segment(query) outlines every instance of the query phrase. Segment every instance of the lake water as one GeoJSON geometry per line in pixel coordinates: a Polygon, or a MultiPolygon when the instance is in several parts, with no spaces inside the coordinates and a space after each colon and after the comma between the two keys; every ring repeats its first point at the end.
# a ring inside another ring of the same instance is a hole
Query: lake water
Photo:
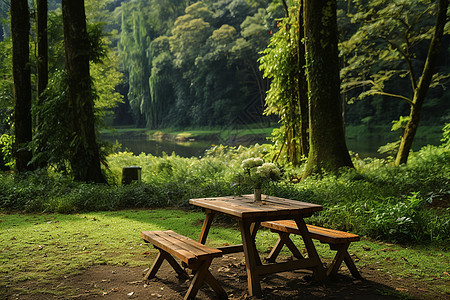
{"type": "MultiPolygon", "coordinates": [[[[169,155],[174,152],[181,157],[200,157],[204,155],[205,150],[219,144],[225,144],[224,141],[216,140],[212,140],[184,142],[178,142],[162,140],[152,140],[142,136],[129,138],[122,136],[116,138],[109,137],[103,139],[113,143],[117,140],[122,146],[120,151],[127,151],[132,152],[136,155],[141,153],[150,154],[157,156],[162,156],[164,152],[169,155]]],[[[358,153],[361,158],[370,157],[379,157],[381,156],[377,151],[379,147],[388,143],[381,136],[375,137],[366,136],[366,137],[355,139],[347,139],[347,145],[348,149],[353,152],[358,153]]],[[[428,144],[438,144],[439,141],[420,140],[416,139],[413,145],[413,150],[415,151],[428,144]]],[[[268,142],[260,139],[256,139],[242,144],[247,147],[251,144],[259,143],[260,144],[268,142]]]]}

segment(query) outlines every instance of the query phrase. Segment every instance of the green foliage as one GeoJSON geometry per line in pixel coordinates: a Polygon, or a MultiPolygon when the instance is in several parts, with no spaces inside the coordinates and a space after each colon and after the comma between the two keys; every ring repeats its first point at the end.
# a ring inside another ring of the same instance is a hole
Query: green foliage
{"type": "Polygon", "coordinates": [[[299,70],[304,67],[299,65],[298,57],[299,47],[299,39],[298,28],[295,17],[290,17],[276,23],[279,30],[274,33],[268,46],[262,53],[265,54],[259,60],[260,68],[263,72],[264,77],[271,79],[270,87],[265,98],[266,108],[264,112],[267,115],[276,115],[282,125],[279,129],[274,130],[272,138],[279,153],[278,155],[279,161],[290,162],[295,166],[300,164],[299,158],[308,154],[302,151],[302,143],[307,140],[304,136],[302,139],[302,119],[306,117],[306,114],[302,115],[301,101],[307,101],[307,99],[300,99],[300,93],[299,70]]]}
{"type": "Polygon", "coordinates": [[[1,164],[3,160],[5,164],[5,166],[12,168],[16,167],[15,166],[15,162],[13,154],[14,137],[15,136],[6,134],[2,134],[0,137],[0,158],[1,158],[0,162],[1,164]]]}
{"type": "Polygon", "coordinates": [[[115,108],[118,104],[123,102],[123,96],[116,91],[115,89],[121,82],[123,76],[124,75],[117,70],[117,57],[112,53],[103,58],[103,61],[96,64],[92,63],[90,65],[90,72],[96,92],[97,97],[94,102],[95,107],[97,114],[103,115],[109,110],[115,108]]]}
{"type": "MultiPolygon", "coordinates": [[[[339,176],[323,174],[297,182],[302,170],[282,168],[283,179],[262,188],[264,193],[323,205],[325,210],[309,218],[309,223],[350,231],[363,235],[388,241],[424,243],[429,242],[446,242],[450,236],[449,211],[450,153],[448,147],[427,146],[417,152],[412,153],[409,164],[398,167],[393,165],[392,159],[355,158],[354,163],[356,170],[343,170],[339,176]]],[[[32,212],[60,212],[67,213],[87,211],[133,208],[178,206],[187,207],[189,198],[221,196],[252,193],[253,187],[240,186],[235,175],[242,171],[241,165],[244,160],[255,157],[266,158],[273,156],[267,144],[248,148],[217,146],[208,151],[204,158],[182,158],[173,154],[160,157],[141,154],[137,156],[127,152],[111,155],[108,159],[109,168],[107,172],[110,183],[120,183],[122,167],[137,165],[142,167],[142,182],[125,186],[77,183],[57,173],[41,171],[29,174],[25,177],[15,177],[11,174],[0,173],[0,209],[32,212]]]]}
{"type": "Polygon", "coordinates": [[[408,116],[400,116],[399,120],[396,120],[392,121],[393,125],[392,126],[391,131],[396,131],[402,129],[404,129],[409,121],[410,121],[410,117],[408,116]]]}
{"type": "Polygon", "coordinates": [[[449,147],[450,147],[450,123],[448,123],[444,126],[443,131],[443,137],[441,141],[442,141],[444,146],[449,147]]]}
{"type": "MultiPolygon", "coordinates": [[[[12,64],[12,42],[11,37],[0,42],[0,111],[6,108],[13,106],[13,87],[12,64]]],[[[0,124],[4,123],[2,119],[0,119],[0,124]]]]}
{"type": "Polygon", "coordinates": [[[59,71],[54,73],[49,80],[48,87],[43,94],[44,101],[38,106],[34,106],[33,110],[33,114],[41,116],[41,121],[38,128],[35,132],[33,139],[34,148],[36,153],[33,158],[33,162],[37,162],[40,165],[49,165],[59,172],[68,173],[70,169],[68,163],[69,156],[71,152],[72,139],[71,130],[71,114],[68,108],[68,99],[67,95],[68,91],[67,76],[66,71],[59,71]]]}
{"type": "MultiPolygon", "coordinates": [[[[59,171],[67,172],[69,169],[67,165],[68,157],[73,151],[76,139],[69,130],[70,118],[73,114],[67,110],[66,88],[65,75],[62,71],[64,62],[64,51],[61,9],[49,11],[48,27],[49,45],[49,61],[50,81],[45,96],[47,101],[40,106],[35,103],[33,109],[34,116],[39,119],[38,126],[34,131],[34,139],[32,147],[36,150],[35,161],[50,165],[59,171]]],[[[117,70],[117,58],[108,52],[108,39],[104,37],[103,25],[96,23],[88,23],[88,32],[90,44],[91,72],[97,97],[95,103],[97,120],[103,120],[107,110],[111,110],[122,100],[122,96],[114,90],[123,76],[117,70]]],[[[11,38],[0,42],[0,134],[9,134],[13,124],[3,116],[12,114],[11,109],[13,103],[12,82],[12,75],[11,38]]],[[[32,59],[32,70],[36,62],[32,59]]],[[[32,42],[30,47],[35,47],[32,42]]],[[[3,148],[4,152],[8,148],[3,148]]],[[[11,161],[9,165],[15,163],[11,161]]]]}
{"type": "MultiPolygon", "coordinates": [[[[348,12],[347,17],[341,17],[341,22],[354,28],[341,43],[341,54],[346,62],[341,71],[342,89],[351,103],[365,98],[372,101],[364,103],[355,103],[355,107],[349,107],[350,111],[359,106],[379,122],[395,119],[407,112],[422,73],[434,27],[436,21],[437,1],[407,0],[393,1],[381,0],[379,1],[354,1],[353,7],[348,12]]],[[[436,98],[434,102],[429,104],[427,111],[431,116],[438,111],[442,115],[448,115],[448,105],[445,101],[445,85],[449,83],[445,79],[448,74],[448,64],[440,64],[430,86],[436,88],[429,92],[430,98],[436,98]]],[[[444,34],[449,34],[448,23],[444,34]]]]}
{"type": "Polygon", "coordinates": [[[119,51],[129,78],[128,98],[138,126],[145,126],[152,128],[164,127],[209,126],[224,125],[247,122],[252,118],[251,122],[258,121],[262,116],[266,84],[257,68],[258,51],[262,51],[268,42],[269,32],[273,17],[263,8],[266,4],[251,5],[246,1],[237,0],[209,1],[166,1],[144,0],[125,3],[122,6],[122,27],[119,51]]]}

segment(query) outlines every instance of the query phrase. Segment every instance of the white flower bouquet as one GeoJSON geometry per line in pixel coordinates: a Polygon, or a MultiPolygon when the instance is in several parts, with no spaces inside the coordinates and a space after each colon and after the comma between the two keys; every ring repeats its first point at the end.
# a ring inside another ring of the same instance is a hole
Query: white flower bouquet
{"type": "Polygon", "coordinates": [[[244,171],[243,177],[242,181],[250,185],[255,189],[262,189],[263,184],[267,183],[271,181],[278,181],[281,177],[281,172],[279,168],[273,163],[265,163],[263,159],[256,157],[258,158],[249,158],[242,161],[241,166],[244,171]]]}

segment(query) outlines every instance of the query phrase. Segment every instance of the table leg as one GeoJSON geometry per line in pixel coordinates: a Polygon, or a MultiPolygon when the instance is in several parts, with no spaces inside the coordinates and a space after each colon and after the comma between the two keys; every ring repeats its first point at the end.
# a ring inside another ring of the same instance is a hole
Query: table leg
{"type": "Polygon", "coordinates": [[[312,260],[316,265],[313,269],[314,275],[317,280],[322,281],[326,281],[326,272],[324,267],[317,252],[308,230],[305,222],[303,218],[295,217],[294,219],[300,232],[308,252],[308,259],[312,260]]]}
{"type": "Polygon", "coordinates": [[[255,296],[260,297],[262,294],[259,278],[259,276],[256,271],[257,266],[259,257],[257,252],[254,238],[252,238],[251,230],[250,228],[252,223],[245,221],[239,221],[244,251],[245,258],[246,262],[246,266],[248,285],[249,296],[255,296]]]}
{"type": "MultiPolygon", "coordinates": [[[[260,222],[252,222],[250,226],[250,231],[251,237],[255,244],[256,238],[256,236],[257,232],[260,227],[260,222]]],[[[259,255],[256,250],[256,261],[257,265],[262,265],[262,263],[259,255]]]]}
{"type": "Polygon", "coordinates": [[[257,230],[258,230],[260,226],[260,222],[253,222],[252,224],[251,222],[250,228],[250,232],[253,239],[257,238],[256,237],[257,230]]]}
{"type": "Polygon", "coordinates": [[[214,212],[210,210],[206,210],[206,214],[205,218],[201,231],[199,239],[199,243],[204,244],[206,243],[207,236],[213,220],[215,215],[215,213],[214,212]]]}

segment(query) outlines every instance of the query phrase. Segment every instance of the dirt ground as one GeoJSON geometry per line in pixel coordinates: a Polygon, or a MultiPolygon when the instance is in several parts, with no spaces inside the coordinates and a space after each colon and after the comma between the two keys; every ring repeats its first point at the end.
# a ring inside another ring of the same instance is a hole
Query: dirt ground
{"type": "MultiPolygon", "coordinates": [[[[147,282],[142,281],[145,268],[141,267],[111,266],[107,265],[91,267],[79,275],[61,279],[57,285],[37,285],[50,291],[49,293],[33,293],[36,283],[25,283],[22,287],[28,289],[28,293],[14,294],[6,299],[36,300],[51,299],[182,299],[188,288],[190,280],[180,281],[168,263],[164,262],[157,274],[158,277],[147,282]],[[64,287],[72,292],[70,296],[54,296],[50,290],[64,287]]],[[[300,271],[288,272],[266,276],[262,280],[263,300],[272,299],[362,299],[366,300],[377,299],[450,299],[450,294],[438,294],[432,290],[429,282],[419,282],[406,278],[398,279],[386,276],[370,266],[364,266],[360,271],[365,280],[355,280],[346,268],[342,266],[337,278],[325,284],[318,283],[311,280],[311,273],[307,271],[300,271]]],[[[233,254],[214,259],[210,271],[223,286],[230,299],[255,299],[247,295],[247,279],[243,254],[233,254]]],[[[197,299],[215,299],[215,293],[205,284],[197,294],[197,299]]]]}

